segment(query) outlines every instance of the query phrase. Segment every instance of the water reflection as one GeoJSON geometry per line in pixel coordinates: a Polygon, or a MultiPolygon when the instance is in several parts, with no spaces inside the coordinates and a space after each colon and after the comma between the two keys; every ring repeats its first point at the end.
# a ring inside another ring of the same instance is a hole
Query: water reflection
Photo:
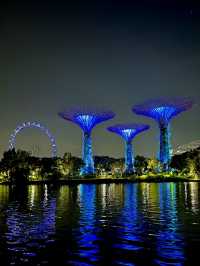
{"type": "Polygon", "coordinates": [[[7,206],[6,215],[6,219],[7,231],[5,234],[6,241],[9,247],[10,259],[10,264],[14,265],[18,265],[23,262],[34,261],[34,257],[36,257],[39,250],[46,247],[47,244],[54,240],[52,237],[55,231],[55,220],[56,202],[56,198],[52,196],[48,199],[44,199],[45,191],[46,187],[32,186],[18,190],[13,190],[12,193],[14,195],[9,202],[7,206]]]}
{"type": "Polygon", "coordinates": [[[186,198],[186,205],[189,209],[190,207],[194,213],[197,213],[199,209],[199,188],[195,183],[191,182],[192,183],[185,183],[184,186],[186,198]]]}
{"type": "Polygon", "coordinates": [[[95,210],[95,208],[96,186],[94,185],[79,185],[79,189],[78,191],[80,199],[80,235],[78,239],[78,244],[79,248],[78,252],[80,257],[85,258],[87,262],[91,263],[92,262],[97,262],[98,260],[98,251],[99,253],[97,241],[98,239],[98,226],[96,225],[95,210]]]}
{"type": "Polygon", "coordinates": [[[1,265],[55,265],[55,263],[59,265],[146,265],[192,265],[194,258],[198,258],[198,253],[200,241],[199,202],[200,183],[182,183],[176,184],[172,183],[152,184],[143,183],[141,184],[116,184],[96,185],[62,186],[55,188],[47,186],[30,186],[19,190],[6,186],[0,186],[0,253],[1,265]]]}
{"type": "Polygon", "coordinates": [[[115,248],[114,252],[120,254],[120,257],[116,258],[115,263],[117,265],[134,265],[131,262],[139,260],[143,251],[144,247],[141,243],[142,243],[142,235],[144,228],[141,222],[141,218],[138,214],[138,207],[137,203],[138,197],[138,185],[131,185],[129,186],[125,186],[124,191],[124,204],[120,214],[118,222],[117,239],[113,246],[115,248]]]}
{"type": "Polygon", "coordinates": [[[159,198],[160,206],[160,221],[159,228],[157,234],[157,259],[155,259],[156,265],[184,265],[185,256],[184,255],[184,239],[180,232],[180,226],[177,215],[176,197],[175,184],[171,183],[166,184],[159,184],[159,192],[160,200],[159,198]]]}

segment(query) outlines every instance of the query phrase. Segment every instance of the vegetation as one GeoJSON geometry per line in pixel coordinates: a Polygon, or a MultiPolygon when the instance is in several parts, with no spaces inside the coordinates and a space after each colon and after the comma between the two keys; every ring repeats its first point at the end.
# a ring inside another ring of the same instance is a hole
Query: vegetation
{"type": "Polygon", "coordinates": [[[198,147],[198,148],[191,151],[189,151],[179,155],[176,155],[172,158],[171,167],[183,175],[192,178],[196,178],[200,177],[200,147],[198,147]]]}
{"type": "MultiPolygon", "coordinates": [[[[52,182],[82,178],[79,174],[80,170],[83,165],[82,159],[73,156],[69,153],[65,153],[62,158],[39,158],[31,156],[31,154],[25,151],[19,150],[15,151],[15,149],[4,152],[3,157],[0,162],[0,182],[5,182],[22,185],[31,182],[52,182]]],[[[178,178],[179,180],[188,178],[189,179],[198,179],[200,176],[200,147],[196,149],[173,157],[171,163],[171,171],[167,173],[162,173],[157,170],[160,169],[159,162],[155,159],[138,156],[135,157],[135,175],[124,175],[124,158],[117,159],[106,156],[98,156],[94,157],[94,161],[96,170],[96,175],[90,175],[83,178],[86,179],[97,178],[95,179],[110,178],[117,179],[126,177],[127,178],[142,181],[146,180],[151,181],[172,180],[170,179],[178,178]]]]}

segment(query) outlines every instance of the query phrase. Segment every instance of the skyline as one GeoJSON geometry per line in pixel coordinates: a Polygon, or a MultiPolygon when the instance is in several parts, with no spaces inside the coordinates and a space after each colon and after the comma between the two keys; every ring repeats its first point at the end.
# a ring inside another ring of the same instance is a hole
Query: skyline
{"type": "MultiPolygon", "coordinates": [[[[5,4],[1,18],[0,69],[0,84],[1,96],[0,100],[1,122],[1,131],[0,154],[7,149],[10,136],[18,125],[26,121],[39,121],[47,127],[55,137],[58,148],[58,155],[62,156],[65,151],[77,156],[81,156],[81,132],[74,125],[63,123],[57,115],[58,110],[75,105],[104,106],[116,112],[116,118],[95,129],[93,155],[107,155],[115,157],[123,157],[123,149],[120,138],[106,132],[106,127],[118,123],[142,123],[149,124],[151,129],[147,134],[138,137],[135,142],[135,153],[147,156],[157,156],[157,139],[159,135],[157,125],[150,119],[136,116],[131,111],[131,107],[145,100],[159,97],[190,96],[198,103],[200,96],[199,62],[200,56],[200,28],[199,7],[194,5],[192,1],[172,1],[162,5],[153,0],[154,6],[147,5],[145,1],[132,2],[108,1],[96,1],[92,4],[62,4],[52,0],[46,5],[33,0],[28,3],[21,2],[9,6],[5,4]]],[[[199,105],[175,119],[172,123],[172,143],[173,147],[199,139],[199,105]]],[[[16,138],[16,147],[28,150],[34,145],[40,146],[40,156],[50,156],[51,147],[46,136],[33,129],[26,129],[16,138]]]]}

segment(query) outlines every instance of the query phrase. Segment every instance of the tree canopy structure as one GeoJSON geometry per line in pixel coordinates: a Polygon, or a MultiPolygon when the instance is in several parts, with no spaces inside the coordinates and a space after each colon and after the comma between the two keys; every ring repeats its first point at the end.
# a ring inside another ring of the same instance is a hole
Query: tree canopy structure
{"type": "Polygon", "coordinates": [[[76,124],[82,129],[83,133],[83,140],[82,157],[84,164],[84,165],[81,170],[81,175],[86,175],[95,173],[94,164],[92,153],[92,141],[91,136],[92,130],[96,125],[112,118],[116,115],[111,111],[93,108],[89,108],[73,107],[75,108],[68,109],[63,112],[59,112],[59,116],[66,120],[67,120],[76,124]]]}
{"type": "Polygon", "coordinates": [[[191,98],[183,97],[177,98],[162,98],[151,100],[146,101],[142,104],[136,105],[131,109],[135,114],[147,116],[157,121],[160,129],[160,144],[159,159],[162,165],[164,171],[169,171],[169,164],[171,159],[171,155],[170,134],[170,128],[169,124],[171,119],[181,113],[191,108],[193,104],[193,100],[191,98]]]}
{"type": "Polygon", "coordinates": [[[130,174],[134,172],[134,159],[132,143],[133,138],[137,135],[143,131],[148,130],[150,127],[148,125],[140,124],[118,124],[107,128],[109,131],[115,133],[119,135],[124,139],[125,143],[125,172],[126,174],[130,174]]]}

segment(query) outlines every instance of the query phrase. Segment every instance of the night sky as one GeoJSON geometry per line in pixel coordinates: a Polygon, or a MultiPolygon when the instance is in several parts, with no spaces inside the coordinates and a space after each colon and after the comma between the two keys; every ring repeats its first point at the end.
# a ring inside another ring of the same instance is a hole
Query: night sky
{"type": "MultiPolygon", "coordinates": [[[[123,145],[120,137],[105,131],[106,127],[116,123],[135,123],[142,122],[151,125],[151,130],[136,137],[135,142],[135,153],[147,156],[156,156],[158,137],[157,125],[153,120],[131,113],[131,107],[147,99],[163,96],[192,96],[199,104],[200,96],[200,7],[192,1],[131,0],[65,1],[65,4],[58,1],[30,1],[19,1],[1,4],[0,27],[0,106],[1,122],[0,155],[7,149],[9,136],[17,125],[25,121],[39,121],[48,127],[57,140],[58,154],[62,156],[65,151],[69,151],[76,155],[81,156],[81,132],[77,126],[58,117],[57,113],[70,106],[79,105],[106,107],[117,113],[116,118],[98,126],[93,132],[94,154],[118,157],[123,156],[123,145]]],[[[172,142],[175,146],[179,144],[184,144],[194,140],[200,139],[199,106],[195,106],[192,110],[184,113],[173,120],[172,125],[172,142]]],[[[36,155],[50,156],[50,147],[48,139],[36,129],[25,129],[17,138],[17,148],[35,151],[36,155]]]]}

